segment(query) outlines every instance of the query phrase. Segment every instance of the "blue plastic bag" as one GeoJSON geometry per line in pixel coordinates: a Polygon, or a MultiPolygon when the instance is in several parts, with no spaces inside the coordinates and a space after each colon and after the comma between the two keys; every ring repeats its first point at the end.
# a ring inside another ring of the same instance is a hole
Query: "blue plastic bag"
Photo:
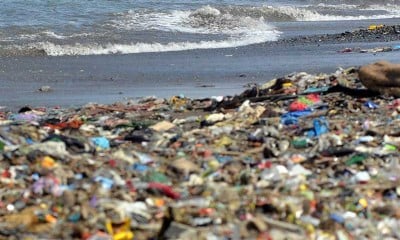
{"type": "Polygon", "coordinates": [[[100,176],[98,176],[94,178],[95,183],[96,182],[100,182],[103,188],[107,189],[111,189],[113,187],[114,183],[115,182],[111,179],[104,177],[100,176]]]}
{"type": "Polygon", "coordinates": [[[370,109],[377,109],[379,106],[373,102],[372,101],[368,101],[364,103],[364,106],[368,107],[370,109]]]}
{"type": "Polygon", "coordinates": [[[304,111],[300,111],[290,112],[286,113],[281,116],[281,123],[285,125],[289,125],[298,124],[298,118],[300,118],[300,117],[309,115],[313,112],[310,110],[302,110],[304,111]]]}
{"type": "Polygon", "coordinates": [[[314,137],[316,137],[328,132],[329,131],[328,124],[327,120],[323,117],[312,120],[314,121],[313,122],[313,129],[308,132],[307,135],[309,138],[314,137]]]}
{"type": "Polygon", "coordinates": [[[101,148],[102,149],[109,149],[110,147],[110,143],[108,139],[104,137],[94,137],[92,138],[91,139],[92,143],[97,147],[101,148]]]}

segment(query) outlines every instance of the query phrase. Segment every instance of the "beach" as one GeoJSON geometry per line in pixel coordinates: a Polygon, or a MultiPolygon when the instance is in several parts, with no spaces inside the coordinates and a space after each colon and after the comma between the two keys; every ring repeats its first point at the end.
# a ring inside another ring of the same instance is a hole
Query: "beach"
{"type": "Polygon", "coordinates": [[[274,79],[262,85],[253,85],[235,97],[210,97],[195,99],[179,96],[164,98],[147,98],[109,104],[87,103],[71,108],[56,107],[21,108],[17,111],[0,111],[0,239],[117,239],[130,240],[167,239],[311,239],[400,239],[397,227],[400,223],[399,150],[400,136],[398,127],[400,108],[399,74],[400,64],[381,63],[372,65],[337,70],[332,74],[309,74],[301,72],[274,79]],[[377,80],[378,72],[383,71],[386,78],[377,80]],[[394,65],[397,70],[386,70],[394,65]]]}
{"type": "Polygon", "coordinates": [[[400,153],[400,2],[396,0],[342,0],[336,3],[323,0],[209,0],[203,1],[181,0],[71,1],[9,0],[0,9],[0,54],[0,239],[164,240],[168,239],[219,240],[233,239],[276,240],[285,239],[304,240],[400,239],[400,153]]]}
{"type": "MultiPolygon", "coordinates": [[[[0,58],[1,71],[0,78],[2,80],[0,105],[15,109],[26,105],[51,107],[58,106],[78,106],[88,102],[109,103],[149,96],[167,98],[178,95],[194,98],[203,98],[213,96],[233,95],[241,93],[248,84],[262,84],[272,79],[295,72],[326,73],[334,72],[339,68],[358,66],[380,60],[397,61],[399,52],[357,53],[340,53],[344,48],[355,48],[368,49],[400,45],[400,41],[390,41],[370,39],[356,39],[337,41],[331,39],[315,42],[304,41],[304,37],[310,38],[324,34],[336,34],[359,29],[367,29],[374,21],[362,21],[355,24],[358,28],[346,28],[344,22],[342,31],[335,25],[336,32],[330,29],[331,25],[323,22],[309,35],[296,35],[284,36],[279,42],[269,42],[239,47],[216,49],[205,49],[150,53],[74,56],[12,56],[0,58]],[[46,92],[37,91],[42,86],[50,86],[52,91],[46,92]],[[322,29],[327,29],[326,33],[322,29]]],[[[389,25],[396,22],[396,19],[379,21],[389,25]]]]}
{"type": "Polygon", "coordinates": [[[398,25],[400,9],[395,1],[363,2],[355,0],[346,0],[333,4],[321,0],[293,1],[231,1],[213,2],[173,1],[168,4],[164,2],[130,1],[112,3],[108,1],[73,3],[65,0],[58,4],[33,0],[24,3],[33,12],[25,11],[20,0],[13,0],[0,9],[0,14],[6,17],[0,24],[0,92],[0,106],[15,109],[26,105],[37,106],[77,106],[88,102],[109,103],[148,96],[167,97],[178,95],[196,98],[239,94],[248,84],[262,84],[274,78],[295,72],[334,72],[340,67],[357,66],[382,59],[396,60],[396,52],[342,54],[341,50],[347,48],[368,49],[378,47],[392,47],[398,45],[399,37],[392,34],[390,39],[383,34],[366,38],[359,36],[338,41],[337,34],[367,29],[373,25],[398,25]],[[41,92],[37,90],[43,86],[52,91],[41,92]]]}

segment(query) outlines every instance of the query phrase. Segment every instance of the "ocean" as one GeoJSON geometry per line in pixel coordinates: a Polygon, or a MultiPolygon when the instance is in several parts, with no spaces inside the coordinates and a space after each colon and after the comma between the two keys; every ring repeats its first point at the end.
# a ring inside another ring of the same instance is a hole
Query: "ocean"
{"type": "Polygon", "coordinates": [[[33,56],[37,55],[62,56],[98,55],[177,51],[196,49],[211,49],[236,47],[272,41],[287,36],[336,32],[345,29],[353,29],[359,27],[359,21],[369,21],[373,24],[379,24],[382,19],[396,19],[400,17],[400,0],[340,0],[336,1],[320,0],[283,0],[279,1],[267,0],[208,0],[202,1],[186,0],[23,0],[5,0],[0,3],[0,56],[33,56]]]}

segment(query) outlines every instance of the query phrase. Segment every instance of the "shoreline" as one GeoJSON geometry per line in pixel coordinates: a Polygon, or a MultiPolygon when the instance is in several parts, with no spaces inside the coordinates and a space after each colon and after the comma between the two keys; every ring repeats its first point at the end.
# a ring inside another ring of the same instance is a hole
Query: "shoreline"
{"type": "Polygon", "coordinates": [[[85,104],[89,102],[107,103],[150,96],[162,97],[168,98],[177,95],[183,95],[192,98],[197,98],[238,94],[244,90],[244,86],[251,84],[262,84],[272,79],[296,72],[318,73],[323,72],[333,72],[340,67],[344,68],[361,65],[384,59],[394,62],[398,61],[398,55],[394,52],[376,53],[362,53],[362,59],[358,53],[343,54],[338,51],[348,48],[363,48],[368,49],[390,45],[400,45],[400,34],[384,34],[380,32],[361,38],[358,31],[336,34],[305,36],[283,39],[277,42],[270,42],[233,48],[154,53],[144,53],[124,55],[70,56],[57,57],[45,56],[31,56],[4,57],[0,58],[0,64],[3,68],[0,74],[1,85],[0,89],[3,93],[0,97],[0,105],[12,109],[16,109],[26,105],[35,106],[73,106],[85,104]],[[393,39],[397,36],[399,41],[385,42],[376,40],[375,36],[383,36],[383,39],[393,39]],[[48,92],[37,91],[44,86],[49,86],[52,90],[48,92]],[[364,42],[355,42],[354,39],[364,39],[364,42]]]}
{"type": "Polygon", "coordinates": [[[400,145],[400,99],[378,95],[389,86],[370,78],[370,89],[365,88],[357,67],[381,60],[399,62],[399,52],[341,52],[340,49],[371,49],[388,45],[398,45],[400,41],[384,42],[379,41],[353,42],[352,33],[325,36],[319,35],[298,38],[297,42],[286,40],[279,43],[266,43],[234,48],[123,55],[51,57],[47,56],[0,58],[1,72],[0,119],[0,184],[2,191],[0,201],[0,238],[89,239],[124,239],[128,240],[169,239],[312,239],[397,238],[400,221],[399,153],[400,145]]]}
{"type": "Polygon", "coordinates": [[[400,25],[393,25],[375,24],[368,26],[372,29],[364,29],[349,30],[339,33],[325,34],[321,34],[309,35],[294,37],[287,37],[279,40],[274,43],[278,44],[324,44],[329,43],[333,44],[350,43],[369,43],[378,42],[387,43],[391,42],[400,41],[400,25]]]}

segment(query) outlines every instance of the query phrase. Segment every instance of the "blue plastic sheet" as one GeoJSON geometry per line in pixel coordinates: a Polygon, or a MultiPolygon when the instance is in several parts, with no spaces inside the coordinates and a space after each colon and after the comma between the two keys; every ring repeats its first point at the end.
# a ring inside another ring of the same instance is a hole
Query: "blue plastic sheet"
{"type": "Polygon", "coordinates": [[[343,224],[345,221],[344,217],[339,214],[335,213],[331,213],[330,215],[330,219],[331,219],[336,222],[340,224],[343,224]]]}
{"type": "Polygon", "coordinates": [[[323,117],[312,120],[314,121],[313,122],[313,129],[308,132],[307,135],[309,138],[313,137],[317,137],[323,134],[328,132],[329,131],[328,124],[327,120],[323,117]]]}
{"type": "Polygon", "coordinates": [[[91,139],[92,143],[97,147],[101,148],[102,149],[108,149],[110,148],[110,144],[108,139],[104,137],[94,137],[92,138],[91,139]]]}
{"type": "Polygon", "coordinates": [[[98,177],[95,177],[94,181],[96,182],[100,182],[103,188],[107,189],[111,189],[114,183],[115,182],[111,179],[100,176],[96,176],[98,177]]]}
{"type": "Polygon", "coordinates": [[[138,163],[135,163],[133,166],[133,170],[140,172],[144,172],[150,169],[147,165],[142,164],[138,163]]]}
{"type": "Polygon", "coordinates": [[[313,93],[324,92],[328,91],[330,87],[328,86],[324,86],[326,87],[320,87],[318,88],[314,87],[310,87],[306,89],[303,93],[313,93]]]}
{"type": "Polygon", "coordinates": [[[302,110],[304,111],[300,111],[290,112],[286,113],[281,116],[281,123],[285,125],[294,125],[298,124],[298,118],[309,115],[313,112],[310,110],[302,110]]]}

